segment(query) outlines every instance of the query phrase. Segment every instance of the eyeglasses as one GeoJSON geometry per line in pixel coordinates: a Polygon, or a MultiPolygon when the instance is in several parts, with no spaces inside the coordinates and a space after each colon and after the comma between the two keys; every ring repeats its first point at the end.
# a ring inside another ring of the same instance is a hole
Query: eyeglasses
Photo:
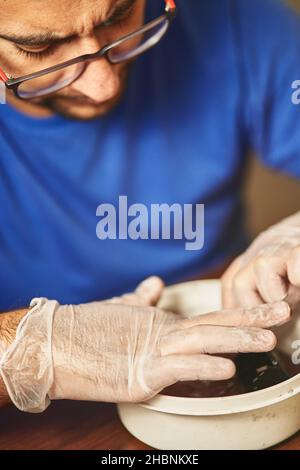
{"type": "Polygon", "coordinates": [[[28,100],[48,95],[69,86],[81,76],[89,63],[104,57],[112,64],[117,64],[134,59],[156,45],[166,33],[170,25],[176,14],[176,6],[174,0],[165,0],[165,11],[163,15],[148,23],[136,31],[121,38],[110,44],[106,45],[97,52],[92,54],[86,54],[59,64],[34,73],[17,78],[8,78],[3,70],[0,69],[0,79],[4,82],[7,89],[12,90],[16,97],[23,100],[28,100]]]}

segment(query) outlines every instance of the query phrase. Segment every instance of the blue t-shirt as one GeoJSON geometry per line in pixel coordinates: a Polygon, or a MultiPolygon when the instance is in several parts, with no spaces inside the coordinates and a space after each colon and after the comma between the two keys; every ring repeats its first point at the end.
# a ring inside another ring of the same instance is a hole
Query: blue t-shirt
{"type": "MultiPolygon", "coordinates": [[[[257,151],[264,163],[282,172],[300,177],[300,107],[292,103],[292,82],[300,78],[300,20],[278,0],[177,0],[179,13],[167,36],[160,44],[137,61],[133,67],[126,92],[120,103],[109,115],[87,122],[69,120],[59,116],[39,119],[27,116],[8,106],[0,106],[0,311],[28,305],[31,297],[44,296],[65,303],[76,303],[105,298],[132,290],[140,280],[151,274],[161,275],[167,282],[173,282],[217,266],[245,246],[242,205],[240,195],[248,149],[257,151]],[[205,242],[202,250],[186,251],[184,240],[99,240],[96,235],[97,218],[96,209],[102,203],[118,204],[119,195],[128,195],[128,204],[205,204],[205,242]]],[[[161,13],[162,2],[150,0],[147,4],[149,18],[161,13]]]]}

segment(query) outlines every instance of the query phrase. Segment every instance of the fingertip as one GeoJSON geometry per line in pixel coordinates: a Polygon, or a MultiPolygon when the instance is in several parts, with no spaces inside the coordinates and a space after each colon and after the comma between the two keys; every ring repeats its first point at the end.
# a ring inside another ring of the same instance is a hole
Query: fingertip
{"type": "Polygon", "coordinates": [[[287,302],[282,300],[283,301],[278,301],[273,303],[272,305],[272,309],[274,313],[274,314],[280,318],[289,319],[291,315],[291,309],[288,303],[287,302]]]}
{"type": "Polygon", "coordinates": [[[274,350],[277,344],[277,339],[275,335],[272,331],[268,330],[264,330],[261,336],[261,339],[264,347],[264,351],[267,352],[274,350]]]}
{"type": "Polygon", "coordinates": [[[162,289],[165,287],[165,284],[163,280],[158,276],[151,276],[151,277],[147,279],[151,280],[151,283],[162,289]]]}
{"type": "Polygon", "coordinates": [[[223,359],[223,367],[224,379],[229,379],[233,377],[236,373],[236,367],[233,361],[229,359],[223,359]]]}
{"type": "Polygon", "coordinates": [[[139,284],[136,290],[138,292],[145,292],[155,290],[162,290],[164,287],[164,283],[162,279],[160,277],[156,276],[151,276],[146,279],[139,284]]]}
{"type": "MultiPolygon", "coordinates": [[[[208,377],[206,377],[207,380],[211,380],[215,381],[222,380],[226,380],[230,379],[235,376],[236,372],[236,367],[233,361],[229,359],[222,357],[211,356],[211,360],[208,364],[209,366],[209,372],[208,377]]],[[[203,381],[203,376],[202,379],[203,381]]]]}

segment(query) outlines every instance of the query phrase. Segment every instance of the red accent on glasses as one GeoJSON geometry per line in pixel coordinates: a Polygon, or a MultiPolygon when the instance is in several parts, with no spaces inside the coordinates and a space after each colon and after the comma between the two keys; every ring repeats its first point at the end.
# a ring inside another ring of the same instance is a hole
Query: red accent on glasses
{"type": "Polygon", "coordinates": [[[166,4],[167,8],[172,9],[170,10],[176,9],[176,5],[174,0],[165,0],[166,2],[166,4]]]}
{"type": "Polygon", "coordinates": [[[2,81],[7,82],[8,80],[8,78],[2,69],[0,67],[0,78],[2,81]]]}

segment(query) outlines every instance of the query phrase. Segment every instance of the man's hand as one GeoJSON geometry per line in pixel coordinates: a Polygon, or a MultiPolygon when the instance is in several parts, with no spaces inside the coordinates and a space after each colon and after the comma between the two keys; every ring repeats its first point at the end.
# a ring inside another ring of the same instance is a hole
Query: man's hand
{"type": "MultiPolygon", "coordinates": [[[[129,305],[151,306],[155,305],[158,301],[164,288],[164,284],[162,280],[156,276],[152,276],[139,284],[135,291],[132,293],[104,301],[102,303],[121,303],[129,305]]],[[[23,318],[28,312],[30,308],[23,309],[0,314],[0,360],[5,351],[15,339],[16,331],[19,324],[23,318]]],[[[0,373],[0,408],[12,404],[6,387],[0,373]]]]}
{"type": "Polygon", "coordinates": [[[213,355],[241,352],[257,352],[270,351],[275,347],[276,339],[272,332],[264,329],[287,322],[290,317],[290,309],[284,301],[251,309],[234,309],[206,314],[190,319],[184,319],[173,313],[149,306],[157,301],[162,289],[162,282],[157,278],[151,278],[139,286],[135,294],[124,298],[86,304],[61,306],[57,302],[39,299],[34,309],[23,321],[12,349],[7,355],[1,370],[14,403],[24,411],[42,411],[49,403],[47,396],[51,399],[70,399],[115,402],[137,402],[146,400],[154,396],[164,388],[178,381],[195,380],[221,380],[231,378],[235,373],[235,366],[231,360],[213,355]]]}
{"type": "Polygon", "coordinates": [[[300,303],[300,212],[276,225],[259,235],[246,252],[235,260],[225,273],[222,279],[223,306],[227,308],[242,307],[253,307],[266,302],[272,302],[285,299],[295,309],[300,303]]]}
{"type": "Polygon", "coordinates": [[[231,360],[212,355],[225,353],[270,351],[275,347],[276,339],[272,332],[264,329],[289,321],[290,313],[288,305],[282,302],[271,305],[266,305],[250,310],[239,309],[212,313],[189,319],[182,319],[175,314],[152,307],[138,307],[119,304],[102,304],[97,303],[71,307],[61,307],[55,312],[53,335],[54,382],[49,395],[51,399],[72,399],[114,402],[140,402],[154,396],[167,386],[179,381],[190,380],[219,380],[231,378],[235,373],[235,366],[231,360]]]}

